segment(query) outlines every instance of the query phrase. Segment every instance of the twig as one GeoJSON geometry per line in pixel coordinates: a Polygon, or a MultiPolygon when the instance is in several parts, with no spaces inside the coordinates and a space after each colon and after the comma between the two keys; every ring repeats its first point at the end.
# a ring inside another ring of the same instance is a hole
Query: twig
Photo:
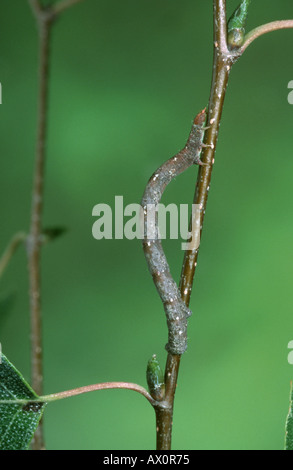
{"type": "Polygon", "coordinates": [[[125,382],[108,382],[86,386],[79,388],[74,389],[67,391],[40,397],[39,400],[45,402],[49,402],[71,397],[83,394],[90,392],[109,389],[125,389],[135,391],[142,395],[154,406],[156,402],[147,391],[146,389],[141,386],[137,384],[125,382]]]}
{"type": "Polygon", "coordinates": [[[69,8],[75,5],[76,4],[80,3],[85,0],[63,0],[53,6],[52,9],[52,13],[53,11],[54,15],[58,15],[62,13],[69,8]]]}
{"type": "MultiPolygon", "coordinates": [[[[210,165],[199,167],[194,203],[199,205],[201,209],[201,227],[203,227],[204,218],[207,202],[208,194],[210,189],[211,175],[213,167],[219,131],[225,96],[230,72],[233,65],[252,42],[263,34],[274,31],[287,28],[293,28],[293,20],[276,21],[259,27],[247,34],[243,46],[237,51],[230,51],[227,45],[226,19],[225,15],[226,5],[224,0],[214,0],[214,57],[212,85],[209,103],[207,125],[210,127],[205,134],[204,148],[202,155],[202,161],[210,165]]],[[[194,276],[197,265],[198,255],[198,250],[185,252],[180,284],[182,297],[188,306],[189,305],[194,276]]]]}
{"type": "Polygon", "coordinates": [[[159,404],[155,407],[156,417],[156,450],[170,450],[171,446],[173,421],[174,401],[180,363],[181,355],[175,355],[168,353],[165,371],[165,397],[164,401],[157,403],[159,404]]]}
{"type": "Polygon", "coordinates": [[[135,391],[139,393],[143,396],[149,401],[152,406],[156,406],[156,402],[147,391],[146,389],[141,386],[137,384],[125,382],[104,382],[106,383],[101,383],[82,387],[66,391],[48,395],[40,396],[36,399],[32,400],[25,399],[5,400],[0,400],[0,404],[14,404],[41,403],[48,403],[84,394],[91,392],[109,389],[123,389],[135,391]]]}
{"type": "Polygon", "coordinates": [[[18,232],[20,233],[15,234],[11,240],[8,246],[2,256],[0,260],[0,279],[3,274],[6,268],[14,254],[20,245],[26,240],[27,236],[27,234],[23,232],[18,232]]]}
{"type": "MultiPolygon", "coordinates": [[[[211,176],[220,120],[228,77],[231,65],[226,59],[228,54],[231,55],[228,49],[227,43],[226,0],[214,0],[214,57],[213,80],[208,115],[207,125],[212,127],[205,133],[205,147],[202,157],[202,161],[207,164],[199,167],[197,187],[195,199],[195,203],[200,205],[200,223],[202,227],[211,176]]],[[[164,401],[159,403],[156,408],[157,430],[157,449],[162,450],[170,450],[171,446],[173,415],[174,401],[181,356],[168,353],[165,372],[165,383],[166,391],[164,401]]],[[[196,264],[198,249],[186,252],[180,282],[180,288],[182,299],[188,307],[196,264]]]]}
{"type": "Polygon", "coordinates": [[[221,53],[226,54],[228,53],[227,36],[226,0],[220,0],[216,1],[214,0],[213,4],[214,14],[214,38],[218,46],[221,53]]]}
{"type": "Polygon", "coordinates": [[[32,10],[34,14],[38,17],[42,12],[42,7],[39,0],[28,0],[32,10]]]}
{"type": "Polygon", "coordinates": [[[54,19],[68,9],[75,5],[86,0],[63,0],[53,5],[46,8],[43,8],[39,0],[28,0],[32,10],[38,21],[45,19],[49,19],[53,20],[54,19]]]}
{"type": "Polygon", "coordinates": [[[263,25],[256,28],[251,31],[246,35],[244,43],[240,50],[241,54],[245,51],[250,44],[256,39],[265,34],[279,30],[288,29],[292,29],[293,27],[293,20],[287,19],[289,20],[284,20],[276,21],[266,24],[263,25]]]}
{"type": "MultiPolygon", "coordinates": [[[[208,112],[207,126],[210,126],[205,135],[204,148],[202,154],[202,161],[209,164],[199,168],[194,199],[194,204],[198,204],[200,208],[200,223],[202,232],[203,224],[209,191],[219,130],[227,85],[230,72],[233,61],[233,57],[228,50],[227,43],[226,27],[224,29],[224,24],[226,25],[226,16],[222,14],[225,7],[225,1],[214,0],[214,55],[212,84],[209,101],[208,112]]],[[[197,266],[198,253],[198,249],[185,253],[180,283],[182,297],[188,306],[189,305],[195,271],[197,266]]]]}
{"type": "MultiPolygon", "coordinates": [[[[34,176],[30,232],[27,245],[30,286],[31,333],[31,356],[32,378],[32,386],[38,395],[42,395],[43,385],[42,344],[41,296],[41,247],[42,221],[44,186],[44,177],[46,157],[46,149],[48,114],[49,69],[50,49],[50,36],[53,23],[57,16],[70,7],[82,1],[83,0],[64,0],[52,7],[43,8],[39,0],[28,0],[37,22],[39,35],[39,106],[38,113],[36,157],[34,176]]],[[[34,440],[33,447],[36,450],[44,447],[42,433],[42,425],[40,425],[37,430],[34,440]]]]}
{"type": "MultiPolygon", "coordinates": [[[[50,37],[52,21],[40,14],[39,3],[35,2],[30,2],[35,9],[37,16],[39,39],[39,89],[38,112],[36,156],[34,175],[30,232],[27,245],[30,288],[31,333],[31,347],[32,387],[39,396],[43,393],[42,338],[41,301],[41,243],[43,202],[44,190],[44,177],[46,157],[46,147],[48,115],[47,111],[48,107],[49,69],[50,47],[50,37]]],[[[42,424],[40,424],[35,435],[33,446],[35,450],[40,449],[44,447],[42,432],[42,424]]]]}
{"type": "MultiPolygon", "coordinates": [[[[293,28],[293,20],[278,21],[259,27],[252,31],[246,36],[245,41],[241,48],[237,51],[230,51],[227,42],[226,13],[226,1],[222,0],[214,0],[214,47],[213,76],[208,111],[207,126],[211,126],[205,134],[204,147],[201,160],[209,165],[199,167],[194,200],[194,204],[199,204],[201,211],[201,218],[200,222],[202,230],[210,185],[212,171],[215,159],[215,155],[222,113],[230,71],[233,65],[252,42],[257,38],[266,33],[280,29],[293,28]]],[[[182,297],[188,307],[189,305],[194,277],[198,259],[198,250],[185,252],[180,282],[181,292],[182,297]]],[[[177,363],[179,367],[180,358],[178,358],[177,363]]]]}

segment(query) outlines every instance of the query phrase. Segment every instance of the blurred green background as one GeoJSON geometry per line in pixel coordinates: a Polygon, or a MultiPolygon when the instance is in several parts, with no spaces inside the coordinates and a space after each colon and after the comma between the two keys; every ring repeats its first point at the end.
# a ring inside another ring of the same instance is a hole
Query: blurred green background
{"type": "MultiPolygon", "coordinates": [[[[212,65],[212,0],[87,0],[65,13],[55,26],[53,35],[44,226],[67,226],[67,234],[42,250],[45,394],[53,393],[93,383],[122,380],[146,385],[145,370],[148,359],[155,353],[163,365],[166,357],[164,347],[167,337],[164,313],[148,270],[139,241],[117,240],[97,241],[92,238],[92,209],[98,202],[113,205],[115,195],[123,195],[125,203],[139,203],[148,178],[159,165],[183,147],[193,118],[208,102],[212,65]]],[[[284,448],[284,428],[289,402],[289,384],[293,376],[293,366],[287,363],[288,343],[293,337],[292,240],[293,236],[292,149],[293,108],[288,103],[288,82],[293,79],[292,45],[293,31],[287,30],[264,36],[253,44],[233,69],[226,99],[191,306],[193,313],[189,323],[189,348],[182,361],[175,403],[173,449],[279,450],[284,448]]],[[[29,225],[36,128],[37,87],[37,37],[35,24],[26,0],[2,1],[0,20],[0,79],[3,89],[1,112],[0,166],[1,220],[0,250],[4,250],[14,232],[28,229],[29,225]]],[[[103,391],[50,404],[45,414],[45,434],[48,449],[155,449],[154,411],[143,397],[130,391],[103,391]]],[[[28,281],[26,256],[23,249],[18,251],[1,281],[0,299],[12,298],[9,311],[2,311],[0,318],[2,351],[29,380],[30,374],[28,281]]],[[[249,29],[273,20],[292,17],[292,0],[262,1],[252,2],[248,24],[249,29]]],[[[163,202],[190,203],[193,197],[197,168],[179,177],[168,189],[163,202]]],[[[179,278],[183,255],[178,242],[165,243],[174,277],[179,278]]],[[[228,16],[236,8],[238,0],[228,2],[228,16]]]]}

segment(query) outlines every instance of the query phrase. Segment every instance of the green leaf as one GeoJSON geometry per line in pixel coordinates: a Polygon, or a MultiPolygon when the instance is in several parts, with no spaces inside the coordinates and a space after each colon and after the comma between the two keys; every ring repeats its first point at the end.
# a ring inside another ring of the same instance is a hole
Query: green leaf
{"type": "Polygon", "coordinates": [[[34,402],[38,397],[23,377],[7,359],[3,354],[1,354],[0,373],[0,450],[27,450],[41,418],[46,404],[41,402],[34,402]]]}
{"type": "Polygon", "coordinates": [[[293,391],[292,382],[291,384],[290,403],[290,407],[289,412],[286,423],[286,433],[285,450],[293,450],[293,391]]]}

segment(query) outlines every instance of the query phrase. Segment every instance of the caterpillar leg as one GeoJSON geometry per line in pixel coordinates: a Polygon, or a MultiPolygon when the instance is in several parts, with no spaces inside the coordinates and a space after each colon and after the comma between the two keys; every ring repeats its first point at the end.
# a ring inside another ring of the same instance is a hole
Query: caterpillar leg
{"type": "Polygon", "coordinates": [[[212,144],[203,144],[202,142],[201,147],[204,148],[210,148],[214,149],[214,145],[212,144]]]}
{"type": "Polygon", "coordinates": [[[202,162],[199,157],[197,159],[196,157],[195,163],[196,165],[203,166],[209,166],[209,164],[202,162]]]}

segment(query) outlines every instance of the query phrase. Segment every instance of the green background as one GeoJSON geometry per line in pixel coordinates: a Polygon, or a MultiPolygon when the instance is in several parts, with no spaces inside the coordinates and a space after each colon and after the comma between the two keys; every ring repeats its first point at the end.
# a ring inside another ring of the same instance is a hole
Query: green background
{"type": "MultiPolygon", "coordinates": [[[[146,385],[145,370],[148,359],[155,353],[163,365],[166,357],[164,347],[167,337],[164,313],[148,270],[139,240],[95,240],[92,236],[92,209],[98,202],[113,205],[115,195],[123,195],[125,204],[139,203],[148,178],[157,167],[183,147],[194,115],[208,103],[212,64],[212,0],[87,0],[64,13],[55,26],[53,35],[44,226],[67,226],[67,234],[42,250],[45,394],[53,393],[93,383],[123,380],[146,385]]],[[[288,342],[293,339],[292,239],[293,235],[292,148],[293,107],[288,104],[288,82],[293,79],[292,51],[293,30],[272,33],[257,40],[233,68],[226,98],[191,305],[193,315],[189,322],[189,346],[181,365],[175,403],[173,449],[283,449],[285,421],[289,402],[289,384],[293,376],[293,367],[288,364],[288,342]]],[[[0,10],[0,79],[3,89],[1,112],[0,166],[1,216],[0,250],[4,250],[14,232],[28,229],[29,225],[36,128],[37,88],[37,37],[35,24],[26,0],[1,1],[0,10]]],[[[69,399],[48,406],[44,420],[47,449],[155,449],[154,411],[143,397],[130,391],[109,390],[69,399]]],[[[1,303],[0,336],[3,352],[29,380],[30,373],[28,282],[25,250],[21,248],[12,261],[0,284],[1,300],[9,299],[9,312],[1,303]]],[[[252,2],[248,24],[249,29],[273,20],[292,17],[292,0],[252,2]]],[[[163,202],[190,203],[193,197],[197,168],[182,175],[168,188],[163,202]]],[[[183,255],[178,242],[165,243],[174,277],[179,278],[183,255]]],[[[239,3],[228,2],[228,16],[239,3]]]]}

